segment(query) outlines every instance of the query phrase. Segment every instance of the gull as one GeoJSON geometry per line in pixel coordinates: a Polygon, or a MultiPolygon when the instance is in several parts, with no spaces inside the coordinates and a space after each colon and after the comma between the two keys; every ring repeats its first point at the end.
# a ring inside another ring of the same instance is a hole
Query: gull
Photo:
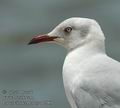
{"type": "Polygon", "coordinates": [[[63,81],[66,95],[69,103],[70,103],[71,107],[72,108],[120,108],[120,63],[117,61],[108,56],[105,51],[105,37],[99,25],[94,19],[75,17],[67,19],[61,23],[50,32],[46,34],[33,37],[29,44],[35,44],[40,42],[44,42],[55,43],[60,45],[67,49],[67,55],[64,62],[62,76],[63,74],[63,81]]]}

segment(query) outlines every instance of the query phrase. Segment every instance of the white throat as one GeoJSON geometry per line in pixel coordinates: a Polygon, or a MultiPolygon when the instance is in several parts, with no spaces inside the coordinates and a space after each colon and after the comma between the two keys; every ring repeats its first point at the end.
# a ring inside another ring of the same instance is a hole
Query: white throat
{"type": "Polygon", "coordinates": [[[97,41],[92,42],[92,41],[89,43],[85,44],[82,46],[77,46],[76,48],[72,49],[68,49],[68,55],[66,56],[71,55],[73,55],[74,58],[72,60],[76,57],[78,57],[82,59],[85,59],[86,56],[86,58],[94,55],[95,54],[99,54],[99,53],[103,54],[101,53],[105,54],[105,45],[104,40],[99,41],[101,40],[99,40],[97,41]]]}

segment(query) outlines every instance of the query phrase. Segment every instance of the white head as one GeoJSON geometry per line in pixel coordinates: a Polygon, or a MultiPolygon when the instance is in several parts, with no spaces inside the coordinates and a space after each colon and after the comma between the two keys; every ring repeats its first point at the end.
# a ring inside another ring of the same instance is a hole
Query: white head
{"type": "Polygon", "coordinates": [[[95,20],[86,18],[70,18],[66,20],[61,23],[54,29],[49,33],[45,35],[41,35],[33,38],[30,42],[29,44],[32,44],[42,42],[54,42],[63,46],[69,50],[75,49],[75,48],[84,46],[85,45],[92,43],[99,47],[104,47],[104,40],[105,38],[103,33],[99,25],[95,20]]]}

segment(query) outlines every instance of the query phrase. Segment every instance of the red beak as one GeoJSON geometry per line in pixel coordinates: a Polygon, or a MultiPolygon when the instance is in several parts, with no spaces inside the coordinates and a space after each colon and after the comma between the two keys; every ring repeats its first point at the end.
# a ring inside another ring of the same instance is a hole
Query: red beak
{"type": "Polygon", "coordinates": [[[51,37],[53,36],[45,35],[38,35],[40,36],[33,37],[31,41],[28,43],[29,45],[32,44],[40,43],[41,42],[45,42],[54,41],[54,39],[59,38],[57,36],[51,37]]]}

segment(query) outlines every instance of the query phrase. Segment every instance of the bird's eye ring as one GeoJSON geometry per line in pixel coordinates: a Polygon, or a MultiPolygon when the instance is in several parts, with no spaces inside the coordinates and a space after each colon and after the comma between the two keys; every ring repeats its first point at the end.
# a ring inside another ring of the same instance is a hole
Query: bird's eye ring
{"type": "Polygon", "coordinates": [[[70,33],[72,31],[72,27],[67,27],[63,30],[67,33],[70,33]]]}

